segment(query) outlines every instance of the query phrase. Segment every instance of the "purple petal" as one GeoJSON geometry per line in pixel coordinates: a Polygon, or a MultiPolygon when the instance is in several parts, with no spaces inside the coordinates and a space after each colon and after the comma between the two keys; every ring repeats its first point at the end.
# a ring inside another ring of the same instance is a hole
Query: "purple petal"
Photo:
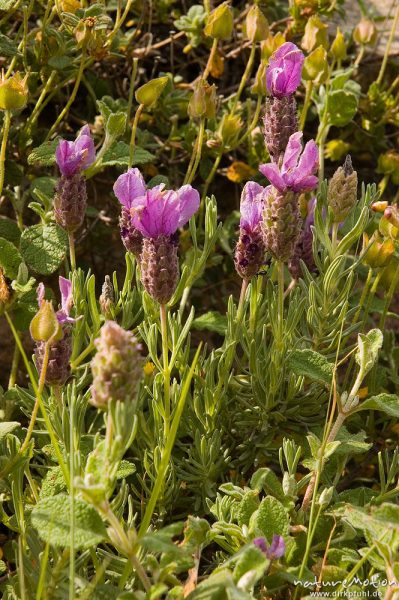
{"type": "Polygon", "coordinates": [[[84,170],[88,168],[95,160],[95,147],[93,138],[91,136],[89,127],[86,125],[80,132],[78,137],[75,143],[75,151],[76,155],[80,157],[79,170],[84,170]]]}
{"type": "Polygon", "coordinates": [[[302,150],[302,132],[299,131],[291,135],[288,142],[284,155],[283,160],[283,171],[285,172],[296,167],[302,150]]]}
{"type": "Polygon", "coordinates": [[[170,235],[175,232],[178,226],[179,215],[178,208],[178,198],[176,192],[170,191],[162,191],[159,186],[148,190],[144,198],[144,202],[141,206],[133,207],[132,214],[132,223],[145,237],[154,238],[160,235],[170,235]]]}
{"type": "Polygon", "coordinates": [[[267,546],[265,538],[261,537],[259,538],[255,538],[252,543],[264,553],[266,554],[267,550],[267,546]]]}
{"type": "Polygon", "coordinates": [[[76,140],[72,141],[60,140],[56,150],[56,161],[63,176],[68,177],[72,177],[77,173],[89,167],[95,161],[95,151],[94,142],[91,136],[89,127],[86,125],[80,131],[76,140]]]}
{"type": "Polygon", "coordinates": [[[318,148],[314,140],[310,140],[305,146],[304,150],[298,164],[298,171],[303,175],[311,175],[315,173],[318,167],[318,148]]]}
{"type": "Polygon", "coordinates": [[[36,290],[37,294],[37,299],[39,307],[40,307],[44,299],[45,295],[45,287],[43,283],[41,281],[38,286],[36,290]]]}
{"type": "Polygon", "coordinates": [[[272,543],[266,550],[266,555],[270,560],[277,559],[283,556],[285,552],[285,543],[283,537],[279,535],[273,535],[272,543]]]}
{"type": "Polygon", "coordinates": [[[263,203],[265,188],[255,182],[250,181],[246,183],[241,194],[240,211],[240,227],[245,229],[252,230],[257,226],[262,219],[263,203]]]}
{"type": "Polygon", "coordinates": [[[61,172],[65,177],[72,177],[78,170],[79,160],[81,159],[74,154],[74,142],[69,142],[65,140],[60,140],[56,150],[56,161],[61,172]]]}
{"type": "Polygon", "coordinates": [[[131,168],[125,173],[118,177],[114,185],[113,190],[116,196],[122,205],[129,209],[133,206],[135,200],[144,196],[146,192],[146,186],[142,175],[138,168],[131,168]]]}
{"type": "Polygon", "coordinates": [[[311,176],[306,176],[301,179],[298,179],[288,186],[293,191],[299,193],[313,190],[317,187],[318,183],[318,176],[309,175],[311,176]]]}
{"type": "Polygon", "coordinates": [[[264,164],[259,166],[260,171],[270,182],[275,188],[282,192],[286,191],[286,184],[283,177],[280,173],[277,164],[267,163],[269,164],[264,164]]]}
{"type": "Polygon", "coordinates": [[[72,281],[61,276],[59,278],[59,287],[61,294],[61,304],[62,310],[68,317],[73,303],[72,288],[72,281]]]}
{"type": "Polygon", "coordinates": [[[200,197],[199,192],[190,185],[186,185],[181,187],[177,192],[179,204],[179,217],[178,224],[176,229],[184,226],[196,212],[198,210],[200,203],[200,197]]]}
{"type": "Polygon", "coordinates": [[[273,95],[278,97],[290,95],[294,93],[300,84],[303,64],[304,60],[304,56],[300,49],[293,43],[287,42],[278,48],[269,60],[269,64],[266,73],[266,81],[269,92],[273,95]]]}

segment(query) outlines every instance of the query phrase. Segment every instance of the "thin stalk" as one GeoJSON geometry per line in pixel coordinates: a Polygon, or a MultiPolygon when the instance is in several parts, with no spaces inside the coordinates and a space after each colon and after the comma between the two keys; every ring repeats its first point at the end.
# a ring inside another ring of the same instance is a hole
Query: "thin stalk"
{"type": "Polygon", "coordinates": [[[201,342],[194,357],[189,373],[184,382],[178,403],[177,404],[173,420],[162,457],[153,489],[144,514],[138,533],[139,538],[143,537],[147,531],[151,521],[159,495],[163,487],[165,478],[178,429],[191,383],[202,348],[201,342]]]}
{"type": "Polygon", "coordinates": [[[85,65],[86,53],[86,44],[82,48],[82,53],[81,57],[78,71],[74,86],[69,98],[64,107],[58,116],[56,120],[50,129],[48,134],[46,140],[50,139],[55,132],[59,124],[63,119],[68,112],[76,97],[81,81],[84,70],[85,65]]]}
{"type": "MultiPolygon", "coordinates": [[[[45,407],[34,375],[30,364],[17,331],[7,311],[5,311],[4,314],[17,344],[25,365],[32,386],[38,400],[40,409],[52,444],[60,467],[63,473],[64,478],[68,488],[70,485],[70,480],[69,473],[60,449],[57,439],[47,412],[45,407]]],[[[13,466],[12,461],[11,461],[0,474],[0,479],[10,472],[13,466]]]]}
{"type": "Polygon", "coordinates": [[[69,447],[70,454],[69,459],[70,481],[71,481],[70,488],[70,539],[69,548],[70,552],[69,573],[69,600],[75,600],[75,555],[74,540],[75,520],[74,499],[75,495],[74,482],[74,401],[72,398],[70,405],[70,412],[69,443],[70,449],[69,447]]]}
{"type": "Polygon", "coordinates": [[[164,438],[166,443],[169,433],[171,408],[170,403],[170,372],[169,361],[168,338],[167,308],[163,303],[160,307],[161,335],[162,337],[163,372],[164,384],[164,438]]]}
{"type": "Polygon", "coordinates": [[[130,123],[131,114],[133,102],[134,86],[137,74],[138,68],[138,59],[134,58],[133,60],[131,78],[130,77],[129,91],[127,111],[126,127],[128,127],[130,123]]]}
{"type": "Polygon", "coordinates": [[[278,285],[277,292],[278,323],[278,334],[276,342],[278,347],[281,351],[283,348],[284,326],[284,264],[282,261],[278,261],[277,266],[278,285]]]}
{"type": "Polygon", "coordinates": [[[130,144],[129,161],[128,168],[131,168],[133,163],[135,146],[136,134],[138,123],[142,112],[144,108],[144,104],[140,104],[136,112],[133,123],[132,127],[130,144]]]}
{"type": "Polygon", "coordinates": [[[383,78],[386,68],[391,48],[395,35],[397,26],[399,19],[399,1],[397,5],[389,37],[385,50],[379,73],[377,80],[377,84],[380,85],[382,82],[383,78]]]}
{"type": "Polygon", "coordinates": [[[20,354],[17,344],[15,344],[14,349],[11,369],[9,378],[8,389],[10,389],[15,386],[18,371],[20,354]]]}
{"type": "Polygon", "coordinates": [[[254,115],[251,122],[246,129],[246,132],[241,136],[237,142],[236,147],[239,147],[249,136],[258,123],[260,114],[262,107],[263,100],[262,96],[259,95],[257,98],[257,102],[255,110],[254,115]]]}
{"type": "Polygon", "coordinates": [[[252,46],[246,67],[242,77],[240,83],[238,90],[234,98],[231,110],[231,113],[234,113],[239,100],[242,93],[249,77],[253,66],[255,56],[256,48],[255,42],[252,46]]]}
{"type": "Polygon", "coordinates": [[[11,111],[7,109],[4,113],[2,140],[0,152],[0,196],[1,198],[4,183],[5,169],[5,160],[7,143],[10,129],[11,121],[11,111]]]}
{"type": "Polygon", "coordinates": [[[206,81],[209,75],[210,70],[217,50],[218,43],[218,39],[214,38],[213,41],[206,67],[203,74],[202,78],[206,81]]]}
{"type": "Polygon", "coordinates": [[[369,291],[370,286],[373,275],[373,271],[371,267],[370,266],[368,273],[366,281],[363,288],[361,296],[359,301],[358,308],[356,312],[352,321],[352,325],[356,323],[357,323],[363,306],[369,291]]]}
{"type": "Polygon", "coordinates": [[[184,181],[182,185],[191,184],[195,176],[201,157],[203,141],[204,137],[205,125],[205,119],[201,118],[198,135],[196,141],[184,181]]]}
{"type": "Polygon", "coordinates": [[[36,592],[36,600],[42,600],[42,595],[45,587],[46,577],[46,573],[49,557],[49,552],[50,546],[47,542],[40,561],[40,573],[39,580],[36,592]]]}
{"type": "Polygon", "coordinates": [[[220,149],[219,147],[219,152],[216,158],[215,159],[213,166],[205,182],[201,200],[204,200],[207,195],[208,189],[213,179],[218,168],[223,155],[224,149],[222,145],[220,149]]]}
{"type": "Polygon", "coordinates": [[[313,82],[309,80],[306,85],[306,91],[304,103],[301,113],[299,127],[300,130],[303,131],[306,121],[307,114],[311,103],[311,99],[313,90],[313,82]]]}
{"type": "Polygon", "coordinates": [[[44,86],[40,95],[33,109],[31,114],[27,120],[25,128],[27,132],[27,138],[31,130],[32,126],[35,121],[40,108],[49,90],[53,86],[53,82],[57,72],[55,69],[50,75],[44,86]]]}
{"type": "Polygon", "coordinates": [[[78,367],[85,358],[93,351],[95,347],[94,342],[92,339],[89,344],[85,349],[75,360],[71,362],[71,369],[74,370],[78,368],[78,367]]]}
{"type": "Polygon", "coordinates": [[[76,270],[76,261],[75,246],[74,233],[72,232],[68,232],[69,248],[70,262],[71,270],[74,271],[76,270]]]}

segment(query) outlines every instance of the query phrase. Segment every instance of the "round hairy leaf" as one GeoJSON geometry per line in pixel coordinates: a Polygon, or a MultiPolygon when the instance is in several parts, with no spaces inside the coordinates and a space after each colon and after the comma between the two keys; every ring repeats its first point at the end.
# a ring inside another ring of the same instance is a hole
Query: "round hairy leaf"
{"type": "Polygon", "coordinates": [[[11,242],[16,246],[20,245],[19,244],[21,233],[17,224],[15,221],[7,217],[2,216],[0,219],[0,237],[1,237],[11,242]]]}
{"type": "Polygon", "coordinates": [[[23,257],[28,266],[38,273],[45,275],[55,272],[66,256],[68,239],[65,231],[55,224],[48,224],[44,225],[40,224],[25,229],[21,236],[20,248],[23,257]]]}
{"type": "MultiPolygon", "coordinates": [[[[46,542],[59,547],[68,547],[70,543],[70,514],[71,500],[66,494],[60,494],[44,498],[34,507],[31,516],[32,524],[38,531],[40,537],[46,542]]],[[[78,499],[74,499],[74,545],[75,549],[81,549],[88,548],[97,544],[106,538],[106,528],[101,518],[93,507],[78,499]]]]}
{"type": "Polygon", "coordinates": [[[252,516],[250,524],[250,529],[257,530],[271,543],[273,535],[279,535],[286,536],[289,532],[289,517],[287,512],[282,503],[272,496],[268,496],[263,499],[258,509],[252,516]]]}
{"type": "Polygon", "coordinates": [[[22,261],[22,258],[19,252],[13,243],[4,238],[0,238],[0,267],[2,267],[6,276],[10,279],[15,279],[18,275],[18,268],[22,261]]]}
{"type": "Polygon", "coordinates": [[[342,90],[338,90],[331,93],[328,98],[329,120],[332,125],[340,127],[347,125],[352,119],[356,113],[358,104],[357,98],[353,93],[342,90]]]}

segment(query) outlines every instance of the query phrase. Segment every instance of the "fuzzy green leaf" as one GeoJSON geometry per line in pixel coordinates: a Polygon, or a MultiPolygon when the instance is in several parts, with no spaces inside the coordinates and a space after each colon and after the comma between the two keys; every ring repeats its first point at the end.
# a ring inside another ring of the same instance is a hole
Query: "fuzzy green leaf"
{"type": "Polygon", "coordinates": [[[337,90],[330,93],[328,97],[328,115],[330,124],[335,126],[342,127],[348,124],[352,119],[356,113],[358,105],[357,97],[352,92],[341,90],[337,90]]]}
{"type": "Polygon", "coordinates": [[[288,514],[282,503],[272,496],[268,496],[263,499],[258,509],[253,515],[250,522],[250,531],[258,531],[271,543],[273,535],[287,535],[289,531],[289,527],[290,523],[288,514]]]}
{"type": "MultiPolygon", "coordinates": [[[[120,141],[111,146],[106,152],[103,157],[102,166],[119,166],[123,167],[128,166],[130,150],[129,145],[124,142],[120,141]]],[[[154,160],[155,156],[143,148],[135,147],[133,158],[133,165],[140,165],[148,163],[154,160]]]]}
{"type": "MultiPolygon", "coordinates": [[[[38,531],[40,538],[54,546],[65,548],[69,546],[71,533],[70,528],[70,514],[71,500],[66,494],[60,494],[41,499],[33,510],[31,516],[32,524],[38,531]]],[[[89,548],[103,541],[106,537],[106,528],[101,518],[93,507],[79,499],[74,499],[74,546],[76,550],[80,549],[89,548]]]]}
{"type": "Polygon", "coordinates": [[[0,423],[0,440],[2,440],[5,436],[21,426],[22,425],[18,422],[4,422],[0,423]]]}
{"type": "Polygon", "coordinates": [[[227,328],[227,317],[223,315],[216,311],[210,311],[200,316],[193,321],[192,327],[198,330],[207,330],[215,332],[221,335],[225,335],[227,328]]]}
{"type": "Polygon", "coordinates": [[[379,350],[382,346],[383,340],[383,333],[378,329],[372,329],[366,334],[358,334],[358,349],[355,356],[356,361],[363,371],[364,375],[367,374],[374,365],[377,359],[379,350]]]}
{"type": "Polygon", "coordinates": [[[21,236],[21,253],[27,265],[40,274],[47,275],[56,271],[66,255],[68,239],[66,232],[57,225],[53,224],[47,224],[45,225],[39,224],[25,229],[21,236]]]}
{"type": "Polygon", "coordinates": [[[19,267],[23,260],[19,252],[15,246],[9,241],[3,238],[0,238],[0,265],[3,269],[6,276],[10,279],[17,279],[19,267]]]}
{"type": "Polygon", "coordinates": [[[59,142],[59,138],[56,139],[46,142],[35,148],[31,152],[28,157],[28,164],[31,165],[50,166],[56,163],[55,152],[59,142]]]}
{"type": "Polygon", "coordinates": [[[16,222],[11,219],[7,217],[0,217],[0,237],[5,239],[12,243],[16,246],[20,245],[19,244],[21,233],[18,226],[16,222]]]}
{"type": "Polygon", "coordinates": [[[126,124],[126,112],[118,112],[110,114],[106,123],[106,131],[112,138],[116,138],[120,136],[125,132],[126,124]]]}
{"type": "Polygon", "coordinates": [[[392,417],[399,418],[399,395],[383,393],[376,396],[373,396],[360,403],[353,412],[358,412],[364,410],[378,410],[383,412],[392,417]]]}
{"type": "Polygon", "coordinates": [[[288,368],[294,372],[297,376],[303,376],[308,379],[329,385],[331,384],[334,370],[334,365],[327,360],[324,356],[310,349],[304,349],[302,350],[294,350],[288,358],[288,368]]]}

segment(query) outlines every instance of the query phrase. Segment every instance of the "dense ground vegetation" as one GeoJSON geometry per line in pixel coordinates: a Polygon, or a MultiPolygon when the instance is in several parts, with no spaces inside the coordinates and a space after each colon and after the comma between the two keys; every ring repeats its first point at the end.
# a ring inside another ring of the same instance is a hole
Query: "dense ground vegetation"
{"type": "Polygon", "coordinates": [[[348,597],[399,598],[399,466],[398,439],[399,394],[397,321],[399,281],[399,64],[394,48],[399,28],[399,3],[381,18],[360,1],[362,18],[350,28],[344,1],[192,2],[176,1],[0,0],[0,315],[0,591],[6,600],[164,599],[225,600],[348,597]],[[381,52],[375,49],[382,31],[389,32],[381,52]]]}

